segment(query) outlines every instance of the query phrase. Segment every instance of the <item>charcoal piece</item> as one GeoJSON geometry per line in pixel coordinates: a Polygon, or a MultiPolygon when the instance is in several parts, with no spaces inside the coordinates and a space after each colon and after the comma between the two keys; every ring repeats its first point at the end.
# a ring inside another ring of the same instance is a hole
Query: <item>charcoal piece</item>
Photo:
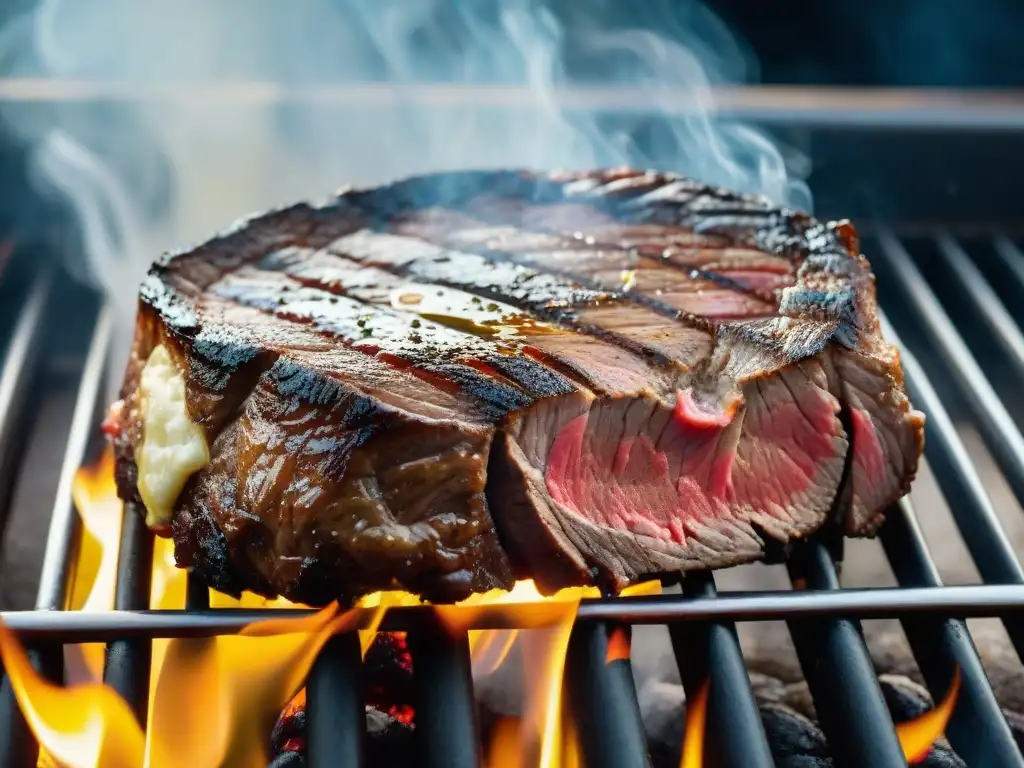
{"type": "MultiPolygon", "coordinates": [[[[375,768],[387,768],[414,765],[412,761],[412,741],[413,727],[373,707],[366,707],[366,729],[364,748],[367,763],[375,768]]],[[[305,749],[306,714],[304,708],[294,708],[280,718],[271,741],[272,767],[301,766],[305,749]]]]}
{"type": "Polygon", "coordinates": [[[410,723],[413,716],[413,665],[412,658],[403,633],[378,633],[366,655],[364,662],[364,675],[366,682],[367,704],[382,711],[403,722],[410,723]]]}
{"type": "Polygon", "coordinates": [[[295,705],[287,707],[275,724],[271,734],[271,754],[276,754],[288,751],[298,751],[299,747],[304,744],[305,733],[307,724],[305,707],[295,705]]]}
{"type": "Polygon", "coordinates": [[[647,740],[649,754],[655,766],[666,765],[678,766],[681,753],[681,747],[685,730],[685,693],[681,684],[668,682],[651,681],[641,689],[638,697],[647,740]]]}
{"type": "Polygon", "coordinates": [[[808,755],[796,754],[775,759],[777,768],[833,768],[834,763],[830,757],[824,757],[813,755],[808,755]]]}
{"type": "Polygon", "coordinates": [[[775,677],[755,671],[748,671],[751,689],[757,701],[762,703],[775,702],[780,703],[785,701],[787,693],[787,687],[782,681],[775,677]]]}
{"type": "Polygon", "coordinates": [[[883,696],[895,723],[901,723],[919,716],[933,707],[932,698],[927,689],[904,676],[891,674],[882,674],[878,679],[883,696]]]}
{"type": "MultiPolygon", "coordinates": [[[[786,684],[768,675],[752,672],[751,679],[769,746],[776,765],[791,768],[832,768],[833,763],[825,736],[818,725],[800,709],[806,707],[813,713],[813,704],[804,683],[786,684]]],[[[650,680],[640,691],[639,700],[653,768],[678,768],[685,727],[686,703],[682,686],[676,683],[650,680]]],[[[902,675],[881,675],[880,685],[897,723],[917,716],[933,707],[927,691],[902,675]]],[[[924,761],[918,764],[926,768],[963,768],[965,764],[944,739],[939,739],[924,761]]],[[[1008,719],[1019,744],[1024,742],[1024,717],[1009,712],[1008,719]]]]}
{"type": "Polygon", "coordinates": [[[935,745],[923,761],[915,764],[921,768],[967,768],[967,764],[948,746],[935,745]]]}
{"type": "Polygon", "coordinates": [[[777,761],[796,756],[802,756],[824,758],[828,756],[828,748],[824,735],[816,725],[804,716],[783,704],[768,703],[760,706],[762,721],[773,757],[777,761]]]}
{"type": "Polygon", "coordinates": [[[276,757],[269,763],[268,768],[304,768],[305,764],[305,758],[298,752],[288,751],[282,753],[276,757]]]}
{"type": "Polygon", "coordinates": [[[413,728],[381,711],[368,707],[366,711],[367,725],[367,739],[365,743],[365,763],[376,768],[407,768],[416,764],[413,749],[413,728]]]}

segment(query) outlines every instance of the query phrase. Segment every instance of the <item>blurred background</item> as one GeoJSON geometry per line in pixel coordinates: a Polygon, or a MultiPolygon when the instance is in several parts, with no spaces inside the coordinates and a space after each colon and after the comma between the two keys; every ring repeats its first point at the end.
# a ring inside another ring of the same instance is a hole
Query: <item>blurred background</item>
{"type": "Polygon", "coordinates": [[[674,170],[832,215],[920,220],[942,213],[958,221],[993,215],[1008,198],[990,179],[994,158],[1017,154],[1022,105],[1010,89],[1024,84],[1024,50],[1016,42],[1024,7],[1008,0],[965,3],[954,0],[865,0],[855,3],[658,0],[508,0],[499,3],[428,0],[251,0],[244,5],[196,0],[137,2],[130,0],[11,0],[0,11],[0,118],[5,175],[0,195],[1,227],[22,239],[58,240],[73,269],[120,298],[129,295],[152,256],[167,248],[198,240],[251,210],[326,193],[345,183],[365,184],[436,168],[525,165],[552,168],[628,164],[674,170]]]}

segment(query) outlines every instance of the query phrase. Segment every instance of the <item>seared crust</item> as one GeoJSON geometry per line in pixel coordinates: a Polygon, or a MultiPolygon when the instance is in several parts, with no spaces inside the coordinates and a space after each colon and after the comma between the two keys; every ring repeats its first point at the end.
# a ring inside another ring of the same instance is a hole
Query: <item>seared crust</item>
{"type": "Polygon", "coordinates": [[[906,402],[897,352],[880,336],[873,277],[849,223],[823,224],[804,214],[667,174],[615,170],[549,175],[513,171],[431,174],[372,189],[345,191],[318,206],[302,204],[250,219],[198,248],[164,257],[154,265],[140,293],[138,326],[114,429],[118,491],[130,511],[144,514],[134,457],[143,437],[138,391],[141,369],[158,343],[169,350],[185,378],[189,416],[205,430],[212,462],[188,481],[172,519],[176,559],[225,592],[251,590],[315,605],[387,588],[403,588],[437,600],[453,600],[530,576],[546,589],[595,581],[614,589],[668,571],[729,565],[758,557],[766,539],[807,535],[823,523],[845,477],[850,502],[841,519],[849,535],[873,534],[885,508],[908,490],[923,446],[923,419],[906,402]],[[712,411],[740,401],[734,439],[741,461],[755,461],[744,439],[769,439],[754,415],[760,398],[765,408],[801,384],[805,377],[822,405],[816,419],[834,432],[798,501],[773,503],[778,515],[729,497],[732,544],[722,550],[720,530],[694,524],[671,540],[596,523],[553,494],[548,455],[565,415],[615,408],[613,402],[650,402],[650,419],[671,412],[678,392],[689,392],[712,411]],[[549,418],[544,445],[525,442],[549,418]]]}

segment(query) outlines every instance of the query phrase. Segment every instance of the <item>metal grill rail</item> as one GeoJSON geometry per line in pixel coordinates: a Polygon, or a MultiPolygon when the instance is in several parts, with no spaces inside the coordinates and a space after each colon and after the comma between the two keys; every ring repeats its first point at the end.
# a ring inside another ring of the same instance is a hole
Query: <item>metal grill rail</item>
{"type": "MultiPolygon", "coordinates": [[[[713,574],[686,577],[682,595],[640,599],[584,601],[571,641],[566,673],[570,701],[583,732],[601,732],[601,749],[586,744],[588,766],[644,766],[643,734],[631,675],[611,674],[602,664],[611,624],[666,622],[688,696],[710,678],[708,729],[712,756],[722,766],[769,766],[772,760],[735,631],[734,621],[786,618],[837,766],[906,765],[858,624],[861,617],[897,616],[928,687],[936,700],[944,694],[957,665],[962,673],[961,693],[946,734],[951,744],[970,765],[1024,766],[963,620],[968,616],[1000,616],[1019,655],[1024,649],[1024,573],[946,406],[966,409],[1019,501],[1024,502],[1024,443],[1018,422],[958,328],[964,315],[989,329],[1018,392],[1024,392],[1024,341],[1018,304],[1007,305],[1007,296],[1024,298],[1024,253],[1002,236],[977,248],[941,233],[925,243],[931,262],[889,232],[865,248],[884,288],[896,296],[882,298],[892,322],[886,333],[905,337],[904,371],[913,403],[928,415],[926,456],[985,586],[943,587],[909,499],[893,506],[878,536],[900,588],[881,590],[841,590],[836,564],[841,548],[816,541],[795,549],[788,562],[794,593],[716,593],[713,574]],[[943,302],[928,278],[936,266],[959,279],[956,306],[943,302]]],[[[78,396],[51,524],[36,612],[8,613],[3,619],[25,639],[46,675],[61,679],[60,643],[110,638],[105,679],[124,696],[144,723],[152,637],[229,632],[267,612],[210,611],[206,588],[190,581],[185,612],[145,612],[151,577],[152,540],[138,521],[125,521],[118,573],[116,612],[99,616],[66,614],[70,571],[80,523],[70,504],[74,471],[90,457],[90,446],[102,410],[103,374],[113,325],[109,309],[96,314],[92,339],[80,373],[78,396]]],[[[417,747],[423,766],[453,768],[480,766],[467,638],[442,632],[415,609],[390,612],[384,627],[409,622],[417,691],[417,747]]],[[[358,642],[344,634],[326,644],[308,678],[308,766],[361,765],[364,722],[358,642]]],[[[40,360],[32,353],[42,337],[52,274],[38,270],[24,295],[0,376],[0,489],[10,489],[18,472],[17,434],[9,402],[23,396],[40,360]]],[[[0,689],[0,764],[17,768],[35,765],[37,749],[6,683],[0,689]]],[[[10,496],[0,493],[0,514],[6,514],[10,496]]]]}

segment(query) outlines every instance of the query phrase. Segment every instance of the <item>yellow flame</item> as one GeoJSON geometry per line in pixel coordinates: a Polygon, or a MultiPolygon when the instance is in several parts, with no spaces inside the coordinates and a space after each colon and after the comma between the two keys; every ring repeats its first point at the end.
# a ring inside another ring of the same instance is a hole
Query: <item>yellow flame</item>
{"type": "Polygon", "coordinates": [[[33,732],[52,760],[69,768],[137,768],[141,765],[144,746],[142,733],[129,707],[113,690],[102,684],[93,683],[67,688],[49,682],[35,671],[23,647],[12,632],[0,623],[0,655],[20,707],[33,732]]]}
{"type": "MultiPolygon", "coordinates": [[[[206,640],[158,640],[154,642],[148,745],[126,704],[102,684],[103,645],[78,646],[93,683],[66,688],[51,684],[35,672],[13,634],[0,626],[0,652],[28,721],[44,748],[38,765],[140,766],[144,749],[147,768],[162,768],[180,761],[205,766],[208,757],[231,753],[232,765],[257,765],[269,725],[299,684],[329,634],[363,620],[359,643],[365,656],[388,607],[420,605],[418,596],[393,590],[367,595],[356,606],[373,610],[369,618],[356,610],[339,617],[322,611],[312,616],[258,623],[240,635],[206,640]],[[180,733],[214,733],[210,738],[181,740],[180,733]],[[181,752],[184,742],[200,742],[187,757],[181,752]],[[271,643],[254,650],[254,643],[271,643]]],[[[600,596],[597,588],[571,588],[545,598],[528,579],[507,590],[475,595],[455,606],[437,606],[438,615],[455,631],[468,631],[474,675],[487,675],[497,670],[517,645],[523,655],[527,694],[525,717],[500,724],[492,741],[488,768],[515,768],[528,753],[544,768],[573,768],[581,762],[572,720],[560,723],[562,676],[569,633],[581,599],[600,596]],[[497,605],[514,609],[521,630],[470,630],[479,609],[497,605]]],[[[114,457],[109,448],[95,466],[77,472],[72,496],[84,527],[69,601],[71,609],[108,610],[112,609],[122,514],[113,479],[114,457]]],[[[923,760],[948,723],[961,685],[958,669],[946,696],[933,710],[896,728],[905,755],[911,764],[923,760]]],[[[175,566],[171,540],[156,539],[150,607],[162,609],[184,608],[187,574],[175,566]]],[[[708,687],[705,681],[688,708],[681,768],[701,768],[703,757],[708,687]]],[[[237,599],[210,589],[212,608],[305,608],[282,598],[269,600],[247,592],[237,599]]],[[[628,657],[628,635],[612,633],[608,660],[628,657]]],[[[623,596],[659,594],[662,586],[654,580],[626,590],[623,596]]]]}
{"type": "Polygon", "coordinates": [[[158,680],[148,726],[149,739],[146,768],[166,768],[177,765],[266,766],[265,744],[273,723],[300,686],[321,647],[332,634],[352,630],[363,613],[355,609],[339,616],[334,604],[310,616],[262,621],[250,625],[238,635],[199,640],[172,640],[164,659],[165,674],[158,680]],[[183,742],[182,734],[190,734],[183,742]]]}
{"type": "Polygon", "coordinates": [[[368,626],[359,632],[362,657],[365,657],[373,642],[380,624],[388,608],[417,605],[421,603],[419,598],[409,593],[398,591],[392,592],[377,592],[363,597],[356,603],[357,607],[365,609],[375,608],[372,618],[368,626]]]}
{"type": "MultiPolygon", "coordinates": [[[[578,599],[564,599],[555,604],[560,611],[557,624],[520,633],[517,638],[523,654],[524,686],[524,714],[522,718],[509,718],[499,722],[493,735],[487,768],[566,768],[565,752],[572,749],[573,739],[569,738],[563,726],[562,692],[564,667],[569,637],[578,607],[578,599]]],[[[471,618],[455,615],[459,608],[443,612],[445,621],[451,625],[471,618]]],[[[462,608],[461,613],[470,613],[462,608]]]]}
{"type": "MultiPolygon", "coordinates": [[[[82,528],[77,562],[70,588],[69,607],[73,610],[104,611],[113,608],[122,514],[122,506],[113,481],[114,471],[114,456],[109,446],[95,465],[77,470],[73,485],[72,498],[81,520],[82,528]]],[[[102,678],[104,648],[103,644],[84,644],[76,647],[91,680],[98,681],[102,678]]]]}
{"type": "Polygon", "coordinates": [[[52,684],[35,671],[17,637],[0,623],[0,655],[23,713],[46,753],[40,764],[54,763],[72,768],[170,768],[180,765],[266,767],[265,743],[272,724],[302,682],[324,642],[335,632],[351,631],[364,614],[356,609],[339,616],[334,605],[310,616],[255,622],[236,635],[207,639],[170,640],[164,658],[164,674],[158,679],[146,738],[126,703],[108,686],[95,683],[65,687],[52,684]]]}
{"type": "Polygon", "coordinates": [[[563,675],[568,642],[578,607],[578,600],[564,603],[564,610],[557,625],[545,629],[523,634],[523,649],[525,677],[526,718],[524,734],[528,740],[532,737],[540,742],[540,758],[537,764],[543,768],[552,768],[557,765],[564,746],[561,737],[563,675]],[[540,670],[540,674],[535,674],[533,670],[540,670]]]}
{"type": "MultiPolygon", "coordinates": [[[[330,634],[360,622],[360,646],[365,656],[388,607],[421,605],[419,597],[399,590],[365,595],[354,610],[338,618],[323,611],[307,617],[261,622],[237,636],[206,639],[154,640],[147,741],[122,702],[109,689],[96,685],[106,705],[129,715],[127,738],[144,750],[145,768],[164,768],[171,765],[266,765],[262,749],[273,721],[289,701],[302,701],[303,691],[297,689],[321,646],[330,634]],[[183,740],[181,734],[204,734],[183,740]]],[[[501,767],[530,754],[530,768],[576,768],[582,763],[572,720],[563,721],[562,678],[569,635],[581,599],[600,596],[597,588],[572,588],[544,597],[532,581],[521,581],[510,590],[475,595],[455,606],[436,606],[437,613],[453,631],[468,631],[474,675],[487,675],[498,669],[515,647],[521,653],[527,673],[524,717],[495,736],[494,749],[513,736],[517,744],[501,767]],[[470,630],[480,611],[498,605],[514,611],[517,625],[531,630],[470,630]]],[[[76,475],[74,500],[86,530],[76,572],[74,608],[111,609],[122,511],[113,480],[114,458],[108,450],[97,465],[76,475]]],[[[156,609],[182,609],[185,603],[186,573],[175,565],[172,540],[156,539],[149,607],[156,609]]],[[[210,589],[211,608],[305,608],[282,598],[270,600],[248,593],[236,599],[210,589]]],[[[89,667],[97,681],[102,673],[102,645],[86,649],[89,667]]],[[[656,580],[625,590],[624,595],[659,594],[662,586],[656,580]]],[[[40,740],[45,747],[53,738],[60,749],[59,728],[40,740]]],[[[80,689],[67,689],[66,694],[75,702],[80,689]]]]}
{"type": "MultiPolygon", "coordinates": [[[[506,716],[501,718],[493,727],[485,762],[486,768],[533,768],[523,747],[524,742],[521,717],[506,716]]],[[[562,733],[561,756],[554,764],[558,768],[583,768],[584,763],[577,729],[570,716],[564,716],[561,723],[562,733]]]]}
{"type": "Polygon", "coordinates": [[[494,726],[488,751],[486,764],[487,768],[523,768],[522,762],[523,756],[519,746],[521,739],[521,720],[516,717],[503,717],[494,726]]]}
{"type": "MultiPolygon", "coordinates": [[[[508,592],[496,591],[474,596],[456,606],[438,607],[439,616],[454,630],[464,629],[473,623],[476,613],[473,608],[501,604],[513,609],[521,630],[482,630],[469,632],[474,674],[494,671],[515,644],[522,653],[525,697],[523,718],[505,718],[497,724],[488,753],[488,768],[579,768],[583,763],[575,724],[564,712],[562,698],[564,666],[570,633],[581,599],[600,596],[599,590],[593,587],[564,589],[549,597],[543,597],[532,581],[522,581],[508,592]],[[483,663],[492,654],[489,662],[483,663]]],[[[624,596],[661,593],[661,582],[653,581],[631,587],[623,592],[624,596]]],[[[628,651],[623,655],[621,645],[616,645],[617,658],[628,658],[628,651]]]]}
{"type": "Polygon", "coordinates": [[[909,764],[917,764],[925,759],[936,741],[944,733],[955,706],[960,687],[960,670],[957,666],[949,689],[943,699],[936,707],[914,719],[897,725],[896,731],[905,756],[909,764]]]}
{"type": "Polygon", "coordinates": [[[704,745],[706,730],[707,706],[709,683],[705,680],[691,700],[687,702],[683,748],[681,757],[680,768],[703,768],[704,745]]]}
{"type": "Polygon", "coordinates": [[[563,721],[563,756],[560,768],[583,768],[584,762],[577,727],[571,717],[566,716],[563,721]]]}

